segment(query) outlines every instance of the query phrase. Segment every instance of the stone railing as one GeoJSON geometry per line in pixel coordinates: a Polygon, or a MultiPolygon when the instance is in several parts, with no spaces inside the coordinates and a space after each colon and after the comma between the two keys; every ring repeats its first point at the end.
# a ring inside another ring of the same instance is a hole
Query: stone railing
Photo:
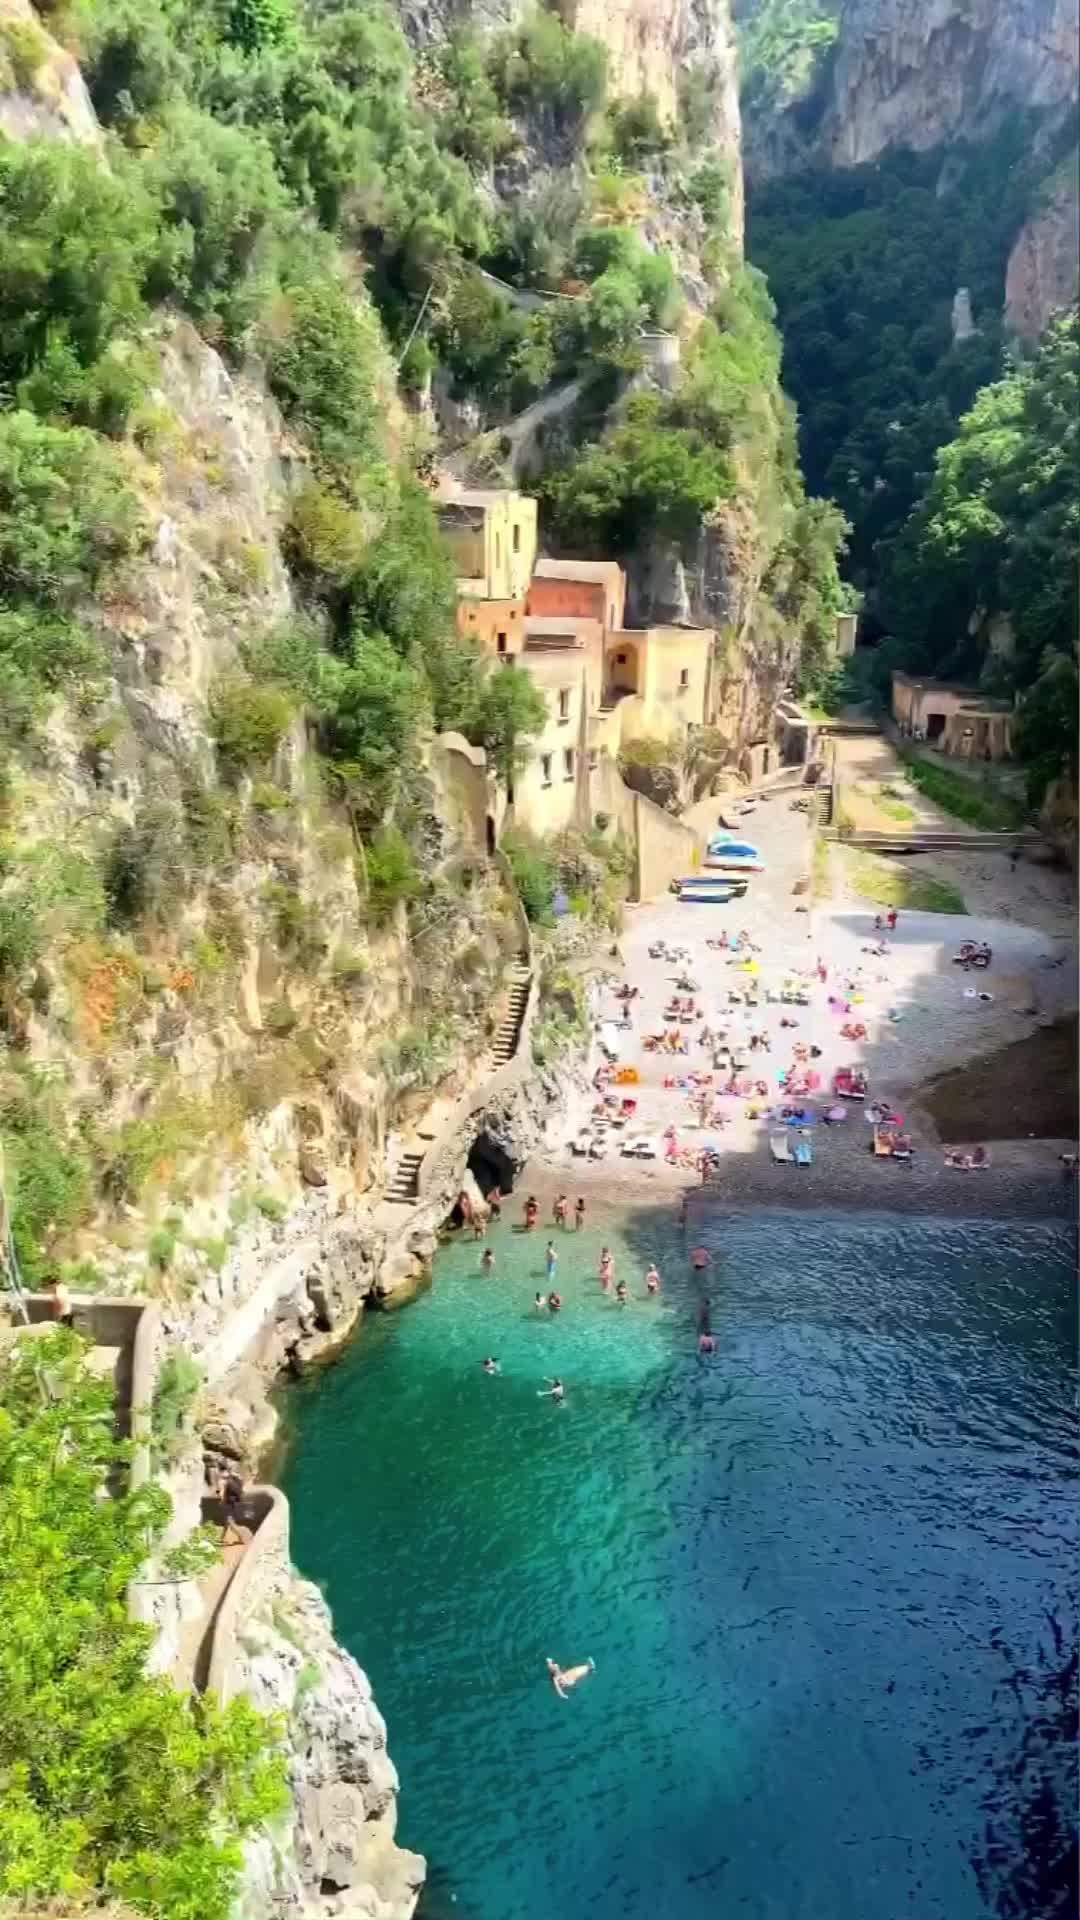
{"type": "MultiPolygon", "coordinates": [[[[275,1487],[257,1485],[247,1489],[237,1518],[253,1530],[206,1626],[196,1666],[195,1683],[198,1690],[213,1691],[224,1705],[234,1690],[237,1637],[241,1624],[259,1602],[267,1588],[288,1568],[289,1510],[285,1496],[275,1487]]],[[[206,1502],[204,1511],[214,1503],[206,1502]]]]}
{"type": "MultiPolygon", "coordinates": [[[[121,1434],[132,1441],[130,1479],[133,1489],[144,1485],[151,1476],[152,1405],[156,1386],[156,1352],[160,1315],[156,1304],[141,1298],[100,1297],[72,1302],[73,1328],[99,1348],[118,1350],[118,1359],[115,1377],[117,1426],[121,1434]]],[[[26,1304],[31,1324],[42,1324],[55,1318],[55,1305],[51,1295],[26,1295],[26,1304]]]]}

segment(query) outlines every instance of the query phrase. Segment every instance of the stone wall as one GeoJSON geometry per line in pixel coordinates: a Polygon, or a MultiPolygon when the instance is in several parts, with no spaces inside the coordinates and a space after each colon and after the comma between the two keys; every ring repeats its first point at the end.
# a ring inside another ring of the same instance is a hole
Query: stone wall
{"type": "Polygon", "coordinates": [[[640,794],[634,794],[636,848],[636,899],[647,900],[667,891],[673,879],[680,878],[694,870],[696,860],[699,864],[704,842],[702,836],[640,794]]]}

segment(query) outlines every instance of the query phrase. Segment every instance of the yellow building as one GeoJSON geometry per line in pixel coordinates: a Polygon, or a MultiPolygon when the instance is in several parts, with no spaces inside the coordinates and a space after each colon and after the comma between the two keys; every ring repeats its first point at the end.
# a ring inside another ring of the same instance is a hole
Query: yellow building
{"type": "Polygon", "coordinates": [[[443,480],[436,495],[435,508],[438,523],[453,555],[459,596],[465,599],[499,602],[524,602],[533,570],[537,544],[537,503],[533,498],[508,489],[467,489],[443,480]]]}
{"type": "Polygon", "coordinates": [[[661,738],[685,737],[691,727],[707,725],[711,718],[713,630],[659,625],[639,631],[623,630],[609,634],[606,641],[603,706],[617,711],[619,743],[645,736],[661,738]]]}

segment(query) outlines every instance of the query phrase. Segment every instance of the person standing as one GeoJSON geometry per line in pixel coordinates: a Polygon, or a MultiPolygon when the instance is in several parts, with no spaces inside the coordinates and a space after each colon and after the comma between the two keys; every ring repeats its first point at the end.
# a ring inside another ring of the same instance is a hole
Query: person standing
{"type": "Polygon", "coordinates": [[[534,1230],[538,1222],[538,1204],[534,1195],[530,1195],[525,1202],[524,1213],[524,1224],[527,1231],[534,1230]]]}
{"type": "Polygon", "coordinates": [[[558,1261],[558,1254],[553,1242],[548,1241],[545,1253],[546,1278],[549,1286],[554,1282],[558,1261]]]}
{"type": "Polygon", "coordinates": [[[575,1213],[575,1230],[579,1231],[584,1227],[586,1210],[584,1198],[579,1196],[575,1204],[574,1215],[575,1213]]]}
{"type": "Polygon", "coordinates": [[[568,1200],[566,1194],[560,1194],[555,1200],[553,1212],[554,1225],[564,1230],[567,1224],[568,1206],[568,1200]]]}
{"type": "Polygon", "coordinates": [[[484,1249],[481,1258],[480,1264],[482,1272],[489,1273],[493,1271],[495,1263],[495,1258],[492,1249],[489,1247],[484,1249]]]}

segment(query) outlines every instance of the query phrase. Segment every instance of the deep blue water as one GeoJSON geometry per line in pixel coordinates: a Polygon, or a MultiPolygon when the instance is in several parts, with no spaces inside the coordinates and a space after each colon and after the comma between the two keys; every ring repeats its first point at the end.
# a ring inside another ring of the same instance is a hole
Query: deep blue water
{"type": "Polygon", "coordinates": [[[789,1215],[712,1221],[714,1360],[696,1356],[696,1295],[673,1215],[652,1211],[605,1230],[634,1298],[621,1310],[594,1279],[599,1234],[560,1237],[561,1318],[535,1316],[545,1235],[496,1231],[497,1273],[482,1277],[475,1246],[458,1242],[439,1256],[434,1291],[399,1314],[373,1318],[336,1368],[291,1395],[293,1558],[326,1587],[340,1635],[370,1673],[402,1780],[400,1839],[428,1854],[432,1875],[422,1914],[483,1920],[1060,1920],[1076,1911],[1068,1852],[1074,1802],[1068,1720],[1075,1701],[1075,1613],[1069,1590],[1076,1547],[1072,1242],[1062,1229],[789,1215]],[[597,1670],[563,1703],[545,1681],[546,1654],[568,1664],[593,1656],[597,1670]],[[660,1301],[646,1300],[641,1277],[652,1253],[666,1278],[660,1301]],[[567,1381],[563,1408],[537,1396],[546,1374],[567,1381]],[[502,1375],[486,1378],[480,1359],[497,1353],[502,1375]]]}

